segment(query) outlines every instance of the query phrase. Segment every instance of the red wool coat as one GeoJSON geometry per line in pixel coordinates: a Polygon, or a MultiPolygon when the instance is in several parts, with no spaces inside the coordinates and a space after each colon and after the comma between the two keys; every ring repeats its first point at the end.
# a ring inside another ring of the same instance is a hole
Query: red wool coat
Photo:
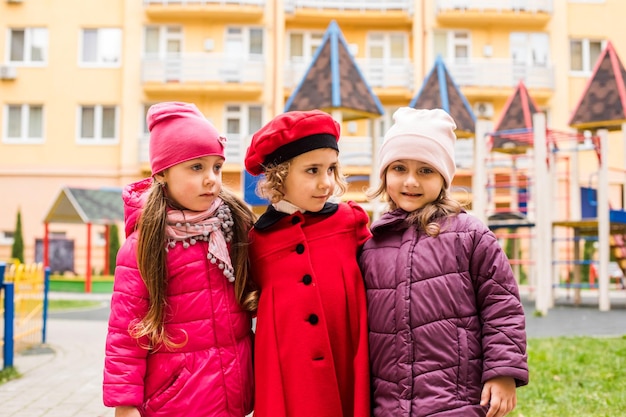
{"type": "Polygon", "coordinates": [[[257,320],[255,347],[255,417],[367,417],[370,413],[370,397],[365,289],[356,258],[360,249],[371,235],[367,227],[368,215],[355,203],[328,204],[318,213],[296,213],[289,216],[270,207],[250,232],[250,257],[254,280],[261,289],[257,320]]]}

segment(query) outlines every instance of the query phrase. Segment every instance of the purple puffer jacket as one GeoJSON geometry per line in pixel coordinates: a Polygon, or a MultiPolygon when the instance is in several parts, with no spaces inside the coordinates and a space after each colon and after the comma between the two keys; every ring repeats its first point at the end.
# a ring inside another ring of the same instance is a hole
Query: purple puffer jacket
{"type": "Polygon", "coordinates": [[[464,212],[448,220],[438,237],[433,238],[405,223],[406,211],[396,210],[386,214],[372,225],[373,238],[365,244],[360,260],[367,288],[373,416],[382,417],[461,416],[465,417],[484,416],[487,410],[479,405],[482,385],[496,376],[514,377],[518,386],[528,384],[525,319],[516,283],[507,259],[495,237],[482,222],[464,212]]]}
{"type": "Polygon", "coordinates": [[[138,406],[143,417],[187,416],[202,417],[243,417],[252,410],[253,388],[251,315],[238,307],[233,286],[216,266],[207,260],[207,242],[199,241],[185,249],[179,242],[168,251],[167,268],[170,274],[167,288],[166,329],[174,341],[185,345],[171,350],[161,346],[148,351],[139,345],[148,343],[145,339],[138,341],[128,335],[129,324],[145,315],[148,307],[148,293],[137,268],[137,234],[134,230],[151,180],[145,180],[126,187],[124,194],[127,239],[118,253],[106,346],[103,393],[104,405],[111,407],[126,405],[138,406]]]}

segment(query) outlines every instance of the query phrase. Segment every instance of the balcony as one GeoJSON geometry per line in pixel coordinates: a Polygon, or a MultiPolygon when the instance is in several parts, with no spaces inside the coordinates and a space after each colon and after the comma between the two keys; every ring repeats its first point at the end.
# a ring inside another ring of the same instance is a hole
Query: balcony
{"type": "MultiPolygon", "coordinates": [[[[387,61],[367,59],[355,59],[356,62],[363,76],[371,88],[389,88],[412,89],[413,77],[413,68],[412,64],[408,59],[387,61]]],[[[284,85],[285,88],[295,88],[301,81],[310,65],[310,61],[306,63],[293,60],[286,64],[285,70],[284,85]]]]}
{"type": "Polygon", "coordinates": [[[285,0],[284,5],[287,21],[302,17],[310,22],[327,23],[331,19],[338,19],[340,24],[349,23],[361,26],[376,27],[387,26],[391,24],[402,24],[408,27],[411,23],[411,17],[413,13],[413,0],[285,0]]]}
{"type": "Polygon", "coordinates": [[[475,26],[487,24],[505,27],[514,27],[527,26],[539,28],[544,26],[549,22],[553,9],[553,0],[436,0],[436,12],[437,20],[440,24],[455,26],[461,25],[468,26],[475,26]]]}
{"type": "Polygon", "coordinates": [[[243,94],[249,89],[260,92],[265,79],[265,67],[262,56],[247,58],[249,59],[229,56],[219,53],[185,53],[177,55],[162,57],[153,57],[147,56],[142,59],[142,68],[141,79],[144,84],[144,90],[161,90],[193,88],[203,88],[208,90],[217,89],[223,90],[225,86],[229,85],[238,88],[243,94]]]}
{"type": "Polygon", "coordinates": [[[173,18],[184,19],[188,18],[195,19],[202,17],[210,18],[212,20],[235,22],[257,21],[263,17],[266,0],[143,0],[144,7],[147,15],[153,18],[173,18]]]}
{"type": "Polygon", "coordinates": [[[508,88],[504,92],[507,97],[510,93],[509,88],[514,88],[519,84],[520,80],[524,82],[525,86],[530,89],[548,90],[553,91],[555,83],[554,80],[554,69],[551,65],[543,66],[536,66],[515,64],[511,60],[505,59],[472,59],[466,62],[460,63],[454,63],[446,62],[445,64],[455,83],[460,87],[494,88],[495,89],[508,88]]]}

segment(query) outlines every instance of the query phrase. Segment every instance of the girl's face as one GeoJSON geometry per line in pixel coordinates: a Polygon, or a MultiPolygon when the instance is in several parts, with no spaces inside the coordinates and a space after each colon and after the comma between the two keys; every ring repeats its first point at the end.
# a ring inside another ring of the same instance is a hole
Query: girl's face
{"type": "Polygon", "coordinates": [[[284,195],[283,199],[306,211],[315,212],[320,211],[330,196],[332,196],[335,188],[335,178],[338,162],[338,152],[330,148],[320,148],[297,156],[292,159],[290,163],[289,170],[284,182],[282,191],[284,195]]]}
{"type": "Polygon", "coordinates": [[[162,173],[156,175],[158,180],[166,183],[167,187],[166,191],[169,198],[174,201],[177,205],[189,210],[196,211],[202,211],[207,210],[218,196],[222,186],[222,167],[225,160],[219,156],[205,156],[180,163],[169,168],[162,173]]]}
{"type": "Polygon", "coordinates": [[[390,198],[397,206],[405,211],[410,212],[423,208],[427,204],[436,200],[443,188],[444,184],[444,179],[433,167],[428,164],[414,160],[398,160],[391,163],[386,171],[386,191],[390,198]]]}

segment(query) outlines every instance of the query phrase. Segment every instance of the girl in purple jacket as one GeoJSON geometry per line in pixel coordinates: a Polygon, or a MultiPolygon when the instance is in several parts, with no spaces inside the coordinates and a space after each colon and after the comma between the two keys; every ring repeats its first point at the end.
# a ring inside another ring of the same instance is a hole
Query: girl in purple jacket
{"type": "Polygon", "coordinates": [[[472,416],[502,417],[516,407],[516,387],[528,384],[525,319],[517,285],[508,261],[495,236],[482,222],[467,213],[450,196],[449,190],[455,171],[454,146],[456,125],[450,116],[442,109],[418,110],[406,107],[395,111],[393,125],[386,134],[379,155],[381,185],[370,194],[372,198],[382,196],[389,203],[389,211],[371,226],[373,237],[365,245],[360,260],[367,290],[373,417],[472,416]]]}
{"type": "Polygon", "coordinates": [[[241,201],[222,187],[222,171],[225,141],[192,103],[166,102],[152,106],[146,115],[150,133],[150,161],[153,177],[129,185],[123,192],[127,239],[118,253],[106,346],[103,395],[105,405],[116,408],[115,417],[242,417],[251,412],[253,405],[253,388],[251,310],[256,309],[254,293],[248,289],[247,233],[253,222],[253,214],[241,201]]]}

